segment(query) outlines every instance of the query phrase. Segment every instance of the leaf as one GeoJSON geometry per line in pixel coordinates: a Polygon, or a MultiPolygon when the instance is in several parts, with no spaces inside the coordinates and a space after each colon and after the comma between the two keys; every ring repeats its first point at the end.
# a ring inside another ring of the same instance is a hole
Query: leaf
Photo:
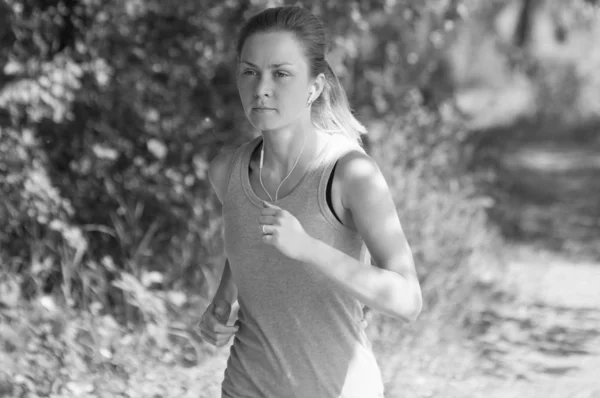
{"type": "Polygon", "coordinates": [[[12,308],[17,306],[21,297],[21,289],[19,284],[15,277],[8,276],[7,278],[0,279],[0,304],[12,308]]]}

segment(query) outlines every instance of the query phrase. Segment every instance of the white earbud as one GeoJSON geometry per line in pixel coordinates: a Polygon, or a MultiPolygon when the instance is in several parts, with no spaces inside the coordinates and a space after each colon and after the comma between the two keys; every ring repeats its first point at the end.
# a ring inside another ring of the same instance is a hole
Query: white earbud
{"type": "Polygon", "coordinates": [[[314,91],[311,91],[307,101],[307,106],[310,106],[311,105],[313,101],[312,100],[313,94],[314,96],[314,91]]]}

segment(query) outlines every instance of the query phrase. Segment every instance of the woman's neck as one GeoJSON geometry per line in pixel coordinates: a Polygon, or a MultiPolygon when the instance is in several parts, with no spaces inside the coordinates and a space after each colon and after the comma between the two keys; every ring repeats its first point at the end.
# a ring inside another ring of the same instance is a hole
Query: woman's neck
{"type": "Polygon", "coordinates": [[[309,128],[294,130],[284,130],[263,132],[264,157],[263,162],[263,168],[269,171],[271,175],[282,176],[286,175],[296,163],[296,169],[304,169],[308,163],[312,160],[319,145],[318,134],[312,126],[309,128]]]}

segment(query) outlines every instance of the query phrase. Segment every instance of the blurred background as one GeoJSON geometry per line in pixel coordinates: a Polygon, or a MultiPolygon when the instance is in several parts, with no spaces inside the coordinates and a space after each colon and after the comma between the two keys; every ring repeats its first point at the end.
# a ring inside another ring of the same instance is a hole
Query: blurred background
{"type": "Polygon", "coordinates": [[[242,112],[235,83],[235,41],[244,20],[267,6],[302,4],[325,20],[331,43],[328,58],[347,91],[353,110],[370,132],[365,146],[386,176],[415,257],[425,300],[421,318],[409,326],[369,313],[369,329],[390,397],[593,397],[600,359],[598,339],[600,288],[600,4],[594,0],[425,0],[417,2],[394,0],[221,1],[207,0],[2,0],[0,10],[0,396],[40,396],[217,397],[228,350],[212,348],[200,340],[194,328],[216,288],[223,265],[220,206],[207,181],[207,164],[222,148],[236,146],[255,135],[242,112]]]}

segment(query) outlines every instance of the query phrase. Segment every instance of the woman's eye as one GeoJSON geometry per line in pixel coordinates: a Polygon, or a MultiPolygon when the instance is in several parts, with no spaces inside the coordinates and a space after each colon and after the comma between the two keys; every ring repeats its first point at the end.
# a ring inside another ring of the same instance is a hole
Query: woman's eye
{"type": "Polygon", "coordinates": [[[281,78],[289,76],[287,73],[281,72],[277,72],[275,73],[276,77],[281,78]]]}
{"type": "Polygon", "coordinates": [[[252,70],[245,70],[243,73],[243,75],[251,76],[256,74],[256,72],[252,70]]]}

